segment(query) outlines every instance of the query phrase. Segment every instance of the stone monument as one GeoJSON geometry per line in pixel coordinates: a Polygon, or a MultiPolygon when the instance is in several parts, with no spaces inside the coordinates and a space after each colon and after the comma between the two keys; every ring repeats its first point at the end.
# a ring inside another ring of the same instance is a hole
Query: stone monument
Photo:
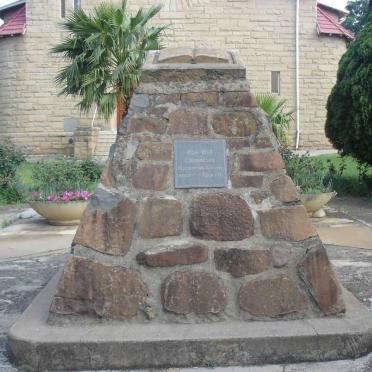
{"type": "Polygon", "coordinates": [[[236,51],[218,52],[203,48],[195,49],[178,48],[149,53],[147,58],[140,85],[133,96],[128,113],[121,126],[98,187],[85,212],[72,244],[73,253],[68,259],[60,278],[49,285],[38,301],[44,303],[38,322],[39,339],[19,342],[26,319],[41,305],[33,305],[10,332],[10,350],[21,366],[37,366],[41,369],[94,369],[205,365],[212,363],[227,365],[286,362],[354,357],[367,352],[371,342],[371,317],[359,308],[341,288],[323,246],[302,205],[293,182],[285,173],[284,164],[267,118],[257,106],[236,51]],[[359,320],[351,332],[350,321],[354,313],[350,301],[358,308],[359,320]],[[344,347],[352,339],[357,347],[344,347]]]}

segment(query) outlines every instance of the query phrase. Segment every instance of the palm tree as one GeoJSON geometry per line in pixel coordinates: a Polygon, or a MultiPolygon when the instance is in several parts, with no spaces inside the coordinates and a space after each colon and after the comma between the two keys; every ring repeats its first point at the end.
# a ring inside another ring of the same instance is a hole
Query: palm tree
{"type": "Polygon", "coordinates": [[[293,111],[285,111],[286,99],[280,99],[276,96],[270,93],[260,93],[255,95],[258,106],[264,111],[269,118],[272,124],[272,128],[274,133],[278,140],[281,145],[288,145],[288,131],[293,120],[293,111]]]}
{"type": "Polygon", "coordinates": [[[63,55],[69,64],[60,70],[56,78],[56,82],[61,88],[60,94],[76,96],[80,98],[78,105],[81,111],[88,112],[91,107],[95,105],[98,113],[107,120],[112,116],[119,102],[123,101],[127,106],[133,90],[138,84],[145,57],[147,51],[162,48],[160,38],[165,27],[148,27],[148,23],[160,10],[160,6],[153,6],[146,10],[141,8],[134,16],[128,15],[127,8],[127,2],[123,0],[119,6],[109,3],[103,3],[96,7],[91,14],[85,13],[83,9],[78,8],[62,23],[63,29],[67,31],[68,35],[64,41],[52,48],[51,52],[63,55]]]}

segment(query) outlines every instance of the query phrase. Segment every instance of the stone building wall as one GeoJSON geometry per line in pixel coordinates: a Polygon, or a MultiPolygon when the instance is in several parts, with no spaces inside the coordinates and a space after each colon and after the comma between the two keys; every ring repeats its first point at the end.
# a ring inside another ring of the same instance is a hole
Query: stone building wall
{"type": "MultiPolygon", "coordinates": [[[[92,115],[81,115],[75,106],[78,101],[65,97],[58,97],[58,89],[53,82],[58,70],[63,64],[62,58],[49,54],[50,48],[60,41],[64,36],[58,23],[62,21],[60,14],[60,2],[55,0],[28,0],[26,6],[26,33],[21,36],[17,36],[0,39],[0,137],[6,137],[11,139],[28,154],[33,156],[46,155],[72,155],[74,150],[73,145],[68,143],[73,137],[73,131],[63,127],[65,119],[73,118],[82,125],[91,126],[92,115]]],[[[104,122],[96,120],[95,125],[106,126],[104,122]]],[[[98,0],[89,0],[90,4],[99,4],[98,0]]],[[[66,5],[71,6],[72,2],[67,0],[66,5]]]]}
{"type": "MultiPolygon", "coordinates": [[[[290,110],[295,108],[295,2],[288,0],[209,0],[189,0],[190,7],[186,9],[181,5],[187,3],[176,0],[163,1],[164,7],[157,19],[157,23],[171,25],[166,33],[166,44],[171,47],[184,46],[194,47],[203,46],[224,50],[229,49],[238,49],[243,63],[247,70],[247,77],[254,93],[269,92],[271,87],[271,71],[280,71],[281,79],[281,96],[287,100],[290,110]]],[[[325,106],[327,98],[336,79],[337,63],[347,47],[342,38],[318,36],[316,28],[316,0],[301,0],[300,5],[300,48],[301,132],[300,147],[324,148],[331,146],[323,133],[326,114],[325,106]]],[[[149,6],[155,3],[151,0],[130,0],[129,3],[133,10],[140,6],[149,6]]],[[[292,124],[291,138],[294,144],[296,123],[292,124]]]]}

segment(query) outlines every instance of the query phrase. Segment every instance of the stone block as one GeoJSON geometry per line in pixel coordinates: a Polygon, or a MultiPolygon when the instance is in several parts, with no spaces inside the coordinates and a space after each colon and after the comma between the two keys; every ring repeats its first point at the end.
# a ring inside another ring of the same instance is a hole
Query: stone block
{"type": "Polygon", "coordinates": [[[275,245],[272,250],[273,266],[277,268],[283,267],[287,265],[292,255],[292,249],[289,247],[291,246],[287,246],[275,245]]]}
{"type": "Polygon", "coordinates": [[[260,317],[275,317],[297,312],[303,310],[306,305],[306,300],[299,290],[295,282],[290,278],[285,275],[280,275],[275,277],[266,279],[255,279],[241,285],[238,296],[239,303],[242,310],[247,311],[250,315],[260,317]]]}
{"type": "Polygon", "coordinates": [[[167,122],[163,119],[155,118],[145,116],[143,117],[133,117],[129,119],[127,131],[129,133],[135,133],[148,132],[158,134],[164,134],[166,130],[167,126],[167,122]]]}
{"type": "Polygon", "coordinates": [[[146,239],[151,238],[159,238],[169,236],[175,236],[181,234],[183,221],[182,214],[182,207],[180,202],[173,198],[149,198],[145,200],[142,212],[139,221],[139,234],[141,237],[146,239]]]}
{"type": "Polygon", "coordinates": [[[302,206],[292,206],[294,207],[282,208],[277,208],[265,211],[260,211],[259,213],[262,232],[264,236],[274,239],[282,239],[296,241],[304,240],[312,236],[316,236],[317,234],[315,229],[312,225],[304,207],[302,206]]]}
{"type": "Polygon", "coordinates": [[[342,291],[325,250],[320,241],[318,246],[308,251],[302,261],[298,265],[299,274],[301,278],[307,286],[313,298],[321,310],[327,315],[333,315],[341,313],[345,311],[345,306],[342,297],[342,291]]]}
{"type": "Polygon", "coordinates": [[[209,194],[202,194],[194,198],[191,203],[190,228],[191,234],[202,239],[207,239],[221,241],[235,241],[242,240],[251,236],[254,234],[254,230],[253,217],[250,209],[247,204],[240,196],[226,193],[211,193],[209,194]]]}
{"type": "Polygon", "coordinates": [[[157,62],[161,64],[164,63],[191,63],[193,59],[193,48],[177,47],[175,48],[168,48],[161,50],[157,60],[157,62]]]}
{"type": "Polygon", "coordinates": [[[208,114],[204,112],[196,112],[184,110],[180,109],[169,114],[169,130],[171,134],[175,135],[177,134],[195,136],[204,136],[209,134],[209,130],[207,121],[208,117],[208,114]]]}
{"type": "Polygon", "coordinates": [[[276,199],[282,202],[292,202],[297,201],[300,199],[296,188],[291,178],[285,175],[275,180],[271,183],[271,191],[273,195],[274,195],[276,199]]]}
{"type": "Polygon", "coordinates": [[[227,52],[223,52],[215,49],[212,49],[204,47],[199,47],[201,48],[196,48],[194,54],[194,62],[197,63],[230,63],[230,60],[227,52]]]}
{"type": "Polygon", "coordinates": [[[226,289],[215,275],[204,272],[180,271],[171,274],[166,278],[162,286],[162,299],[164,310],[184,315],[192,313],[199,314],[209,314],[207,313],[217,314],[223,311],[226,305],[226,289]]]}
{"type": "Polygon", "coordinates": [[[219,93],[217,92],[190,92],[192,93],[187,93],[181,94],[181,102],[188,105],[195,105],[212,106],[216,106],[218,103],[219,97],[219,93]]]}
{"type": "Polygon", "coordinates": [[[232,175],[230,178],[232,185],[234,188],[238,188],[251,187],[258,188],[262,187],[263,183],[263,176],[257,175],[251,175],[253,176],[245,175],[232,175]]]}
{"type": "Polygon", "coordinates": [[[224,100],[224,105],[228,107],[256,107],[257,105],[255,97],[250,93],[246,91],[241,91],[243,92],[224,92],[223,98],[224,100]]]}
{"type": "Polygon", "coordinates": [[[270,268],[271,260],[271,251],[267,249],[247,249],[228,248],[224,249],[216,249],[214,253],[214,258],[217,269],[222,271],[229,272],[232,276],[236,278],[259,273],[267,270],[270,268]]]}
{"type": "Polygon", "coordinates": [[[240,158],[240,171],[268,171],[282,169],[284,168],[284,163],[281,156],[278,152],[271,152],[263,153],[255,152],[257,153],[244,154],[240,155],[239,160],[240,158]]]}
{"type": "Polygon", "coordinates": [[[136,157],[141,160],[155,160],[166,161],[172,159],[172,144],[168,143],[154,143],[144,142],[146,143],[141,143],[138,147],[136,151],[136,157]]]}
{"type": "Polygon", "coordinates": [[[141,279],[138,273],[123,267],[106,265],[80,257],[75,256],[69,258],[66,264],[60,280],[57,289],[50,311],[59,314],[85,315],[123,319],[129,319],[135,316],[139,310],[143,307],[148,292],[146,286],[141,279]]]}
{"type": "Polygon", "coordinates": [[[252,135],[257,132],[258,125],[255,117],[252,113],[248,112],[221,112],[213,115],[212,122],[212,126],[216,134],[223,135],[229,137],[244,137],[252,135]]]}
{"type": "Polygon", "coordinates": [[[136,203],[128,198],[119,198],[116,196],[111,196],[107,192],[107,196],[100,198],[99,194],[95,194],[91,203],[98,201],[98,206],[94,207],[88,206],[82,218],[73,241],[73,245],[79,244],[93,249],[100,252],[112,255],[125,255],[128,251],[131,245],[137,212],[136,203]],[[106,210],[100,208],[102,204],[106,204],[106,210]],[[107,209],[111,203],[112,207],[107,209]]]}
{"type": "Polygon", "coordinates": [[[144,265],[151,267],[170,267],[178,265],[189,265],[196,264],[204,262],[208,260],[208,247],[200,244],[187,244],[180,246],[169,246],[161,247],[157,249],[150,250],[142,252],[137,255],[137,263],[144,265]]]}
{"type": "Polygon", "coordinates": [[[133,176],[132,182],[134,187],[138,189],[156,190],[158,191],[165,190],[167,187],[169,179],[169,165],[144,165],[139,167],[133,176]]]}

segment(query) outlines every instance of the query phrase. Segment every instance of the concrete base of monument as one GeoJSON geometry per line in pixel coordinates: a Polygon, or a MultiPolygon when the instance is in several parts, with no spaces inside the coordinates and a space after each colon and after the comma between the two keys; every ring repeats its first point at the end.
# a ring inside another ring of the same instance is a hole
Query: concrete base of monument
{"type": "Polygon", "coordinates": [[[292,321],[252,322],[225,322],[209,324],[140,324],[113,322],[105,322],[95,325],[78,324],[77,322],[70,326],[55,326],[47,323],[48,311],[58,280],[57,275],[35,299],[26,311],[10,329],[8,343],[11,359],[23,370],[41,371],[46,370],[87,370],[137,368],[159,368],[164,367],[258,365],[263,364],[309,362],[357,358],[372,351],[372,314],[365,308],[346,290],[344,294],[347,308],[345,317],[298,320],[292,321]]]}

